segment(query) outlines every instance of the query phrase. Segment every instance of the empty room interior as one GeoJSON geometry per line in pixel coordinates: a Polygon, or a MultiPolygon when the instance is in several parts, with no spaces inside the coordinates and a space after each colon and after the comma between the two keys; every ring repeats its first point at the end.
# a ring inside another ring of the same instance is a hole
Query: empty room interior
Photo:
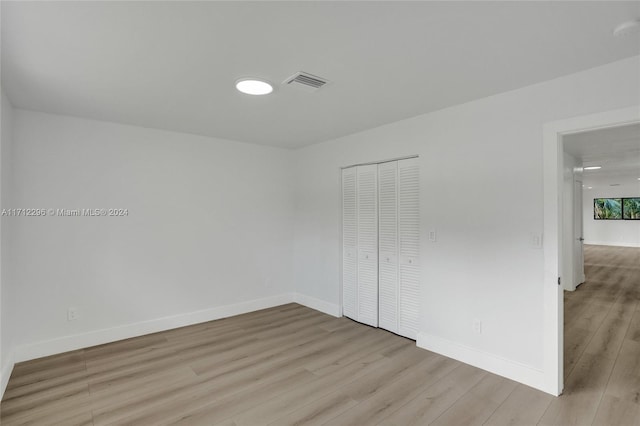
{"type": "Polygon", "coordinates": [[[640,2],[636,1],[210,1],[1,1],[0,6],[1,91],[0,182],[0,424],[4,425],[469,425],[640,425],[640,2]]]}

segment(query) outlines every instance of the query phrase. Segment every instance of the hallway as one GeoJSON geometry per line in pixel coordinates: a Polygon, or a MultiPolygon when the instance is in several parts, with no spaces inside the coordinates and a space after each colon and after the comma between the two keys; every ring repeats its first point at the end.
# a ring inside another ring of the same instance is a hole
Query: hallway
{"type": "Polygon", "coordinates": [[[587,281],[574,292],[565,292],[565,317],[564,362],[565,390],[563,395],[552,403],[541,421],[558,424],[601,424],[640,425],[640,248],[600,246],[585,246],[585,269],[587,281]]]}

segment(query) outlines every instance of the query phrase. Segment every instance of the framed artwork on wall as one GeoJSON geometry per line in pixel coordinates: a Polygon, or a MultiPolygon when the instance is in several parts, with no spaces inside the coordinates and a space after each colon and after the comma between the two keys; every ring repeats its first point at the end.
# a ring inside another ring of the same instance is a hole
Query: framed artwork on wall
{"type": "Polygon", "coordinates": [[[621,220],[623,216],[622,213],[622,198],[595,198],[594,201],[594,220],[621,220]]]}
{"type": "Polygon", "coordinates": [[[623,219],[628,220],[640,220],[640,197],[633,198],[622,198],[622,213],[623,219]]]}

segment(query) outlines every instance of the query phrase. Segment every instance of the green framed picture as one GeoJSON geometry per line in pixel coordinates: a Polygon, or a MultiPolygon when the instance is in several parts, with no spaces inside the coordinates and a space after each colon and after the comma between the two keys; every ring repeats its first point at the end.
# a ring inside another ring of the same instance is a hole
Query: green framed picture
{"type": "Polygon", "coordinates": [[[635,198],[623,198],[622,203],[622,209],[623,219],[628,220],[640,220],[640,196],[635,198]]]}
{"type": "Polygon", "coordinates": [[[622,213],[622,198],[595,198],[594,201],[594,220],[621,220],[623,216],[622,213]]]}

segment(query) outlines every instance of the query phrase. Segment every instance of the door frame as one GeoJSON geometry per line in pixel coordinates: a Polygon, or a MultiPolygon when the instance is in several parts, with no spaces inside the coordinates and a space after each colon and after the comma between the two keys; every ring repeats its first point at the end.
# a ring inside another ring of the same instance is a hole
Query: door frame
{"type": "Polygon", "coordinates": [[[544,270],[543,293],[543,353],[544,387],[547,392],[556,395],[561,395],[564,385],[563,373],[564,313],[563,285],[559,285],[563,263],[562,254],[562,237],[563,165],[563,135],[629,124],[640,123],[640,106],[624,108],[545,123],[543,127],[543,184],[544,220],[543,233],[544,270]]]}
{"type": "Polygon", "coordinates": [[[572,234],[574,247],[573,254],[573,281],[572,286],[574,290],[580,285],[585,282],[584,261],[584,210],[583,177],[582,175],[578,181],[574,173],[573,183],[574,181],[572,209],[573,230],[572,234]],[[580,240],[580,257],[576,260],[576,241],[580,240]],[[576,235],[577,224],[580,225],[579,235],[576,235]]]}

